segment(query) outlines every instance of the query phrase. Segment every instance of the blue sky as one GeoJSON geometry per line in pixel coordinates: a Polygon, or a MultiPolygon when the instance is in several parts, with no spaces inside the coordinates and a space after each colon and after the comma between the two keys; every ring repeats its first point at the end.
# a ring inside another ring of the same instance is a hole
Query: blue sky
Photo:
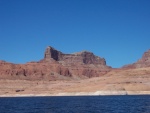
{"type": "Polygon", "coordinates": [[[95,55],[106,58],[107,65],[114,67],[120,67],[126,64],[129,64],[134,62],[141,58],[143,53],[149,49],[150,49],[150,1],[148,0],[0,0],[0,59],[15,63],[23,63],[31,61],[37,61],[43,58],[45,49],[49,45],[65,53],[72,53],[84,50],[92,51],[95,55]]]}

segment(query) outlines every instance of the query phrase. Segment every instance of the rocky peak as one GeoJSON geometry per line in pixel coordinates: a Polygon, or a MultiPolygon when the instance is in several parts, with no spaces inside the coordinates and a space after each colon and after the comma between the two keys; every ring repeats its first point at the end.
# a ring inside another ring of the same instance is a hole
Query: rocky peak
{"type": "Polygon", "coordinates": [[[44,55],[44,59],[47,60],[51,59],[51,58],[57,61],[59,61],[60,57],[62,54],[60,51],[58,51],[52,47],[50,46],[48,46],[45,51],[44,55]]]}
{"type": "Polygon", "coordinates": [[[142,58],[137,61],[136,63],[124,66],[123,68],[136,68],[149,67],[150,65],[150,50],[146,51],[143,55],[142,58]]]}
{"type": "Polygon", "coordinates": [[[149,67],[150,65],[150,50],[149,50],[143,54],[142,58],[135,63],[136,67],[149,67]]]}
{"type": "Polygon", "coordinates": [[[48,46],[45,51],[44,58],[44,60],[48,60],[47,61],[51,59],[53,59],[53,60],[67,63],[72,64],[72,63],[74,64],[78,63],[83,64],[81,63],[86,64],[93,64],[102,65],[106,65],[106,62],[104,58],[100,58],[100,57],[94,55],[92,52],[84,51],[72,54],[65,54],[57,50],[50,46],[48,46]]]}
{"type": "Polygon", "coordinates": [[[149,50],[143,54],[142,59],[139,60],[139,62],[149,62],[150,64],[150,50],[149,50]]]}

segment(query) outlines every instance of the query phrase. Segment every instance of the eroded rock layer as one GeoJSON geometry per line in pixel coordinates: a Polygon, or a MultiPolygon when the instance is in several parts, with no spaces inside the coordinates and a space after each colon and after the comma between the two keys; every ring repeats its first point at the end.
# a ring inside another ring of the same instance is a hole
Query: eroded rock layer
{"type": "Polygon", "coordinates": [[[106,62],[104,58],[99,58],[101,57],[96,56],[92,53],[87,51],[84,51],[73,54],[65,54],[61,52],[56,50],[53,48],[49,46],[48,48],[47,46],[44,56],[44,60],[49,61],[49,60],[54,59],[54,60],[66,63],[70,63],[68,64],[72,63],[74,64],[78,63],[83,64],[93,64],[102,65],[106,65],[106,62]]]}
{"type": "Polygon", "coordinates": [[[85,51],[73,54],[65,54],[49,46],[49,47],[46,48],[44,55],[44,59],[43,59],[38,62],[31,62],[24,64],[17,64],[9,63],[4,61],[0,61],[0,78],[16,78],[25,79],[23,78],[30,79],[50,79],[52,80],[60,78],[60,80],[63,76],[66,77],[80,77],[78,78],[86,77],[91,78],[89,77],[94,77],[103,75],[110,71],[111,67],[107,66],[106,63],[105,59],[94,55],[93,53],[85,51]]]}

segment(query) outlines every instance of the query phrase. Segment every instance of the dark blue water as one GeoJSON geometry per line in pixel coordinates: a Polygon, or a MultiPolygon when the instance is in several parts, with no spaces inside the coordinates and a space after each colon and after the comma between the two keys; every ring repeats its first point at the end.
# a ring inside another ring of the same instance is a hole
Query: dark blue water
{"type": "Polygon", "coordinates": [[[76,96],[78,97],[27,97],[7,98],[0,98],[0,113],[150,113],[150,96],[84,96],[86,97],[80,96],[76,96]]]}

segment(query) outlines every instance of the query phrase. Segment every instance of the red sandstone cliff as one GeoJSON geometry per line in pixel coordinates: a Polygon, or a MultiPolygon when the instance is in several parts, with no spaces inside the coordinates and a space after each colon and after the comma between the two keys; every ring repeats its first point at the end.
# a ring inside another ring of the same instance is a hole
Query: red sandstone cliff
{"type": "Polygon", "coordinates": [[[74,77],[89,77],[100,76],[106,74],[111,68],[106,65],[106,63],[105,59],[94,55],[93,53],[85,51],[73,54],[65,54],[49,46],[50,47],[47,47],[44,55],[44,59],[43,59],[38,62],[31,62],[24,64],[17,64],[9,63],[4,61],[0,61],[0,78],[7,78],[30,79],[41,79],[45,78],[52,79],[58,78],[61,76],[74,77]]]}
{"type": "Polygon", "coordinates": [[[99,58],[101,57],[96,56],[92,53],[87,51],[84,51],[73,54],[65,54],[61,52],[56,50],[53,48],[49,46],[50,47],[47,47],[44,55],[44,59],[45,61],[49,61],[53,59],[54,60],[59,62],[63,62],[65,64],[89,64],[102,65],[106,66],[106,62],[104,58],[99,58]]]}

